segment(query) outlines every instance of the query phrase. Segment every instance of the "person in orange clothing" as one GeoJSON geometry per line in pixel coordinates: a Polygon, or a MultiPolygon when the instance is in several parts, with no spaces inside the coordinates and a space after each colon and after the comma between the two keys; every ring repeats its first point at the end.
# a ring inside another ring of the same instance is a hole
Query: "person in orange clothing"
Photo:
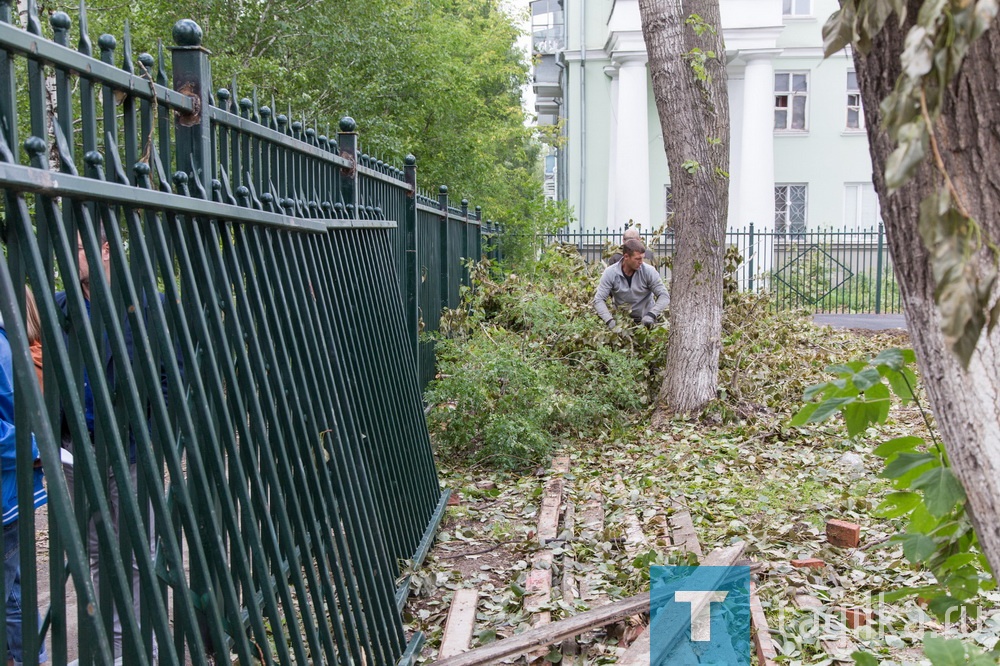
{"type": "Polygon", "coordinates": [[[40,389],[43,388],[43,364],[40,317],[34,297],[30,287],[26,287],[26,327],[30,345],[30,349],[34,363],[40,389]]]}

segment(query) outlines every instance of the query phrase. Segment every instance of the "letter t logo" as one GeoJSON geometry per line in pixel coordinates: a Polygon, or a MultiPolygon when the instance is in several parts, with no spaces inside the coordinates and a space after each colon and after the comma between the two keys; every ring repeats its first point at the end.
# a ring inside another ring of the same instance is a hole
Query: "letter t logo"
{"type": "Polygon", "coordinates": [[[674,595],[675,601],[679,603],[689,603],[691,616],[691,640],[702,642],[711,641],[711,624],[710,620],[711,602],[721,603],[726,599],[728,592],[724,591],[677,591],[674,595]]]}

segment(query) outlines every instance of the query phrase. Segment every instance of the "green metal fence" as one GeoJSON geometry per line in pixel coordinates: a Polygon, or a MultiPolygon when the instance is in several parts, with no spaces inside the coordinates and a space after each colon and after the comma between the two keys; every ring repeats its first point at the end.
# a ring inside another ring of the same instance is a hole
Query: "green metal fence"
{"type": "MultiPolygon", "coordinates": [[[[772,307],[779,309],[804,308],[817,313],[902,313],[902,305],[885,240],[884,228],[881,222],[876,228],[856,229],[756,230],[753,224],[741,229],[728,229],[725,244],[737,248],[742,259],[735,276],[741,290],[770,293],[772,307]]],[[[605,231],[565,232],[544,236],[544,243],[560,242],[576,245],[583,256],[590,262],[606,260],[622,241],[620,233],[612,235],[605,231]]],[[[658,268],[666,280],[670,278],[669,259],[674,252],[675,240],[672,231],[656,232],[641,229],[640,236],[655,255],[658,268]]]]}
{"type": "MultiPolygon", "coordinates": [[[[433,351],[418,338],[418,327],[435,330],[442,306],[456,307],[460,284],[469,281],[460,260],[482,252],[481,212],[420,195],[412,156],[400,170],[361,152],[354,122],[345,118],[335,139],[231,89],[214,90],[199,27],[187,20],[175,25],[170,87],[164,53],[134,57],[127,29],[120,49],[111,35],[101,35],[95,58],[81,5],[77,49],[69,48],[70,18],[59,11],[50,17],[53,39],[45,39],[33,0],[28,6],[27,31],[11,25],[11,4],[0,3],[0,152],[4,253],[0,266],[0,307],[14,355],[21,583],[26,612],[23,619],[25,663],[37,663],[39,642],[46,642],[51,663],[111,664],[115,655],[112,617],[120,615],[123,664],[196,664],[388,664],[411,663],[423,637],[404,635],[400,612],[408,587],[401,562],[423,560],[444,507],[422,410],[421,389],[433,372],[433,351]],[[45,391],[36,381],[24,325],[24,284],[32,286],[41,312],[45,391]],[[48,487],[48,548],[37,542],[30,496],[35,437],[48,487]],[[113,529],[109,477],[119,486],[119,530],[113,529]],[[83,263],[90,267],[89,300],[79,280],[83,263]],[[72,469],[60,464],[60,444],[73,451],[72,469]],[[88,554],[87,538],[91,516],[99,546],[88,554]],[[92,584],[90,555],[95,555],[99,585],[92,584]],[[142,602],[132,613],[134,590],[142,602]]],[[[6,622],[0,603],[0,662],[6,659],[6,622]]]]}

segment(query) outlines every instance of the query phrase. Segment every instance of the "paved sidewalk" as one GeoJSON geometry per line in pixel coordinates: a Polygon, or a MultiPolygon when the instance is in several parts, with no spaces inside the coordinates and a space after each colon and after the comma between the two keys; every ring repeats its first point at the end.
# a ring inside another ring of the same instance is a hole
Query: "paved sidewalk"
{"type": "Polygon", "coordinates": [[[820,325],[828,325],[839,328],[859,328],[872,330],[895,329],[907,329],[905,315],[899,314],[818,314],[813,316],[814,322],[820,325]]]}

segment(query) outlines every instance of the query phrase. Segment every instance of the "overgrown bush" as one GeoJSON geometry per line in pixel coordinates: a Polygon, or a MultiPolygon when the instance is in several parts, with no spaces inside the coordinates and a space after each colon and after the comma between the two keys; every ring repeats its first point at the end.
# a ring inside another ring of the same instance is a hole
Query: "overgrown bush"
{"type": "MultiPolygon", "coordinates": [[[[473,289],[467,291],[461,308],[444,313],[437,345],[439,377],[429,387],[425,398],[430,405],[429,424],[439,454],[452,462],[462,460],[496,469],[528,469],[545,461],[553,444],[564,438],[593,438],[620,434],[645,413],[656,387],[648,357],[665,344],[666,330],[630,329],[631,338],[608,331],[589,306],[600,275],[600,268],[586,265],[572,248],[556,247],[545,251],[528,274],[512,273],[501,278],[491,275],[488,263],[474,266],[473,289]]],[[[626,314],[618,321],[631,321],[626,314]]]]}

